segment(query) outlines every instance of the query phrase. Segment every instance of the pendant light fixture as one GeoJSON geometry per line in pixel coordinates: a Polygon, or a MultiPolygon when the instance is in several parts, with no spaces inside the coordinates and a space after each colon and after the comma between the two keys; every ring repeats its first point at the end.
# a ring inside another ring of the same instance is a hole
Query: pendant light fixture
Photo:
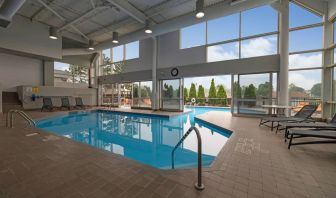
{"type": "Polygon", "coordinates": [[[58,39],[58,36],[57,29],[53,27],[50,27],[49,30],[49,38],[54,40],[58,39]]]}
{"type": "Polygon", "coordinates": [[[150,26],[150,21],[148,20],[146,20],[145,27],[145,33],[150,34],[152,33],[152,30],[150,26]]]}
{"type": "Polygon", "coordinates": [[[94,50],[94,41],[93,40],[89,40],[88,50],[94,51],[92,50],[94,50]]]}
{"type": "Polygon", "coordinates": [[[116,44],[119,43],[119,37],[118,39],[119,35],[118,32],[113,32],[112,35],[112,42],[116,44]]]}
{"type": "Polygon", "coordinates": [[[196,3],[196,16],[195,14],[196,18],[197,18],[199,19],[204,17],[205,16],[204,9],[204,0],[197,0],[196,3]]]}

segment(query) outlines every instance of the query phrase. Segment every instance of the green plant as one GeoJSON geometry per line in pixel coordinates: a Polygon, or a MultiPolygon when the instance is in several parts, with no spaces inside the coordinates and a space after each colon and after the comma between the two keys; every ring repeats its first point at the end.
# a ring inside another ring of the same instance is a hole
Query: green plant
{"type": "Polygon", "coordinates": [[[227,95],[225,89],[223,85],[219,85],[217,94],[217,98],[219,98],[218,104],[223,106],[227,106],[227,95]]]}

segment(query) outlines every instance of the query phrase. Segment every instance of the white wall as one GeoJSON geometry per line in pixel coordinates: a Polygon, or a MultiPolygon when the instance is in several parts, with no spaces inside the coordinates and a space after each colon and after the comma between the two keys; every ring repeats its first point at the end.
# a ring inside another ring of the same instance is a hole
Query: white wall
{"type": "Polygon", "coordinates": [[[45,25],[38,22],[33,22],[28,19],[18,15],[15,15],[12,22],[8,28],[0,28],[0,48],[7,50],[11,50],[16,52],[20,52],[49,58],[62,59],[62,39],[55,40],[49,39],[49,27],[45,25]]]}
{"type": "Polygon", "coordinates": [[[43,85],[43,64],[41,60],[8,54],[0,53],[0,82],[3,91],[10,91],[15,92],[17,91],[16,87],[20,85],[43,85]]]}
{"type": "Polygon", "coordinates": [[[53,105],[57,107],[61,105],[61,97],[65,97],[63,96],[69,97],[69,101],[71,106],[75,106],[75,97],[81,97],[83,100],[84,105],[91,105],[89,106],[97,105],[97,89],[93,88],[64,88],[60,87],[42,86],[38,86],[39,91],[36,95],[41,97],[37,98],[34,102],[31,98],[32,94],[32,86],[20,86],[16,89],[18,90],[19,98],[22,102],[24,110],[25,109],[40,109],[42,106],[42,98],[43,96],[47,96],[52,97],[53,105]]]}

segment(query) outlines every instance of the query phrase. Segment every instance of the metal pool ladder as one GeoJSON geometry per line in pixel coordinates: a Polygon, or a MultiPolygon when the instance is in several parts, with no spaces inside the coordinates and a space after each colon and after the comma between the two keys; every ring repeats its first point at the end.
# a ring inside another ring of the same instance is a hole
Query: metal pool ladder
{"type": "Polygon", "coordinates": [[[198,180],[196,184],[195,183],[195,188],[198,190],[202,190],[205,188],[202,182],[202,142],[200,134],[198,129],[194,126],[193,126],[188,129],[188,130],[183,136],[180,140],[176,145],[172,151],[171,155],[172,161],[172,169],[174,169],[174,157],[175,151],[182,143],[192,131],[195,131],[197,137],[198,143],[198,180]]]}
{"type": "Polygon", "coordinates": [[[19,110],[16,110],[12,109],[14,110],[9,110],[8,114],[7,112],[6,127],[9,128],[13,128],[14,116],[14,114],[16,114],[20,115],[23,119],[27,121],[29,125],[34,127],[36,126],[36,122],[32,119],[23,111],[19,110]]]}

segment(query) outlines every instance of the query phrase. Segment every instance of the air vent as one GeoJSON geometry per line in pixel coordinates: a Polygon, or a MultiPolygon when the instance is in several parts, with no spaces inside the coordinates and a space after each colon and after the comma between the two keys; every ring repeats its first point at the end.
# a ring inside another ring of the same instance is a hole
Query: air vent
{"type": "Polygon", "coordinates": [[[12,18],[21,7],[24,4],[25,0],[0,0],[0,27],[4,27],[4,28],[8,27],[8,26],[12,20],[12,18]]]}

